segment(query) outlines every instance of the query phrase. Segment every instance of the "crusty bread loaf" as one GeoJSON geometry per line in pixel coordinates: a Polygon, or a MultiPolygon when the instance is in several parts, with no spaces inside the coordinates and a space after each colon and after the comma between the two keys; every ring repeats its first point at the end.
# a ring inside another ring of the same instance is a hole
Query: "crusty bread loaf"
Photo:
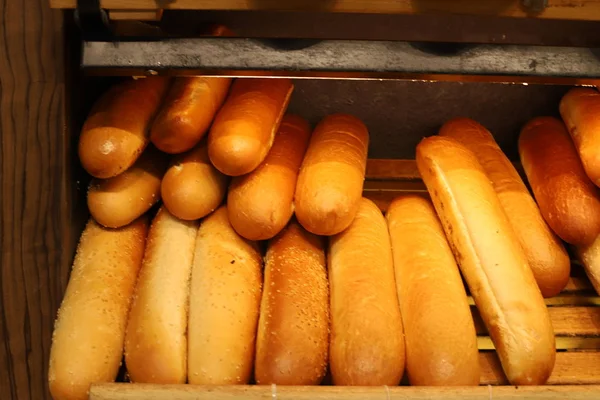
{"type": "Polygon", "coordinates": [[[156,203],[160,200],[160,193],[161,181],[167,165],[165,157],[155,149],[150,146],[133,166],[119,175],[105,180],[97,179],[92,180],[88,189],[87,202],[90,213],[97,222],[107,227],[116,228],[127,225],[150,209],[156,203]]]}
{"type": "Polygon", "coordinates": [[[92,109],[84,124],[79,140],[79,158],[84,169],[91,175],[97,178],[106,179],[118,175],[134,164],[149,142],[149,128],[168,88],[170,80],[164,77],[149,77],[144,79],[129,80],[113,87],[99,99],[92,109]]]}
{"type": "Polygon", "coordinates": [[[182,77],[176,78],[165,99],[164,103],[151,128],[150,139],[157,148],[168,153],[181,153],[192,149],[203,137],[208,130],[217,112],[222,105],[228,92],[231,82],[231,78],[209,77],[182,77]]]}
{"type": "Polygon", "coordinates": [[[187,326],[189,291],[189,282],[198,223],[182,221],[171,215],[165,208],[161,206],[150,227],[143,262],[134,294],[134,298],[128,320],[125,342],[125,357],[128,374],[133,382],[168,384],[185,383],[187,378],[187,326]]]}
{"type": "Polygon", "coordinates": [[[542,214],[548,224],[558,236],[568,243],[581,246],[589,244],[600,234],[600,193],[586,175],[575,148],[562,122],[553,117],[541,117],[534,119],[524,126],[519,137],[519,152],[523,167],[542,214]]]}
{"type": "Polygon", "coordinates": [[[142,260],[147,230],[147,219],[143,217],[118,230],[103,228],[91,218],[81,236],[68,285],[56,320],[50,353],[49,372],[49,387],[52,397],[56,400],[87,400],[90,385],[94,383],[113,382],[117,376],[122,359],[124,339],[128,313],[137,276],[142,260]]]}
{"type": "Polygon", "coordinates": [[[407,375],[411,385],[432,386],[459,386],[478,385],[480,380],[479,355],[475,327],[459,270],[433,206],[429,200],[417,195],[405,195],[397,198],[391,203],[386,215],[392,247],[398,296],[405,333],[407,375]]]}
{"type": "Polygon", "coordinates": [[[519,241],[506,216],[491,182],[474,154],[454,139],[438,136],[424,139],[417,145],[416,160],[419,171],[431,197],[451,247],[479,311],[491,337],[509,382],[514,385],[533,385],[545,383],[553,370],[555,359],[555,338],[548,311],[519,241]]]}
{"type": "Polygon", "coordinates": [[[296,221],[292,220],[286,228],[270,241],[266,255],[265,268],[265,280],[262,298],[257,338],[257,345],[255,367],[255,377],[257,384],[300,385],[318,385],[325,375],[328,363],[329,331],[329,295],[323,239],[304,230],[296,221]]]}
{"type": "Polygon", "coordinates": [[[335,385],[375,386],[383,385],[398,385],[403,375],[405,364],[405,349],[403,328],[396,289],[392,253],[386,221],[381,212],[371,200],[361,198],[355,219],[346,230],[330,238],[328,256],[330,288],[331,331],[330,346],[330,370],[335,385]]]}
{"type": "Polygon", "coordinates": [[[600,294],[600,236],[590,244],[576,248],[576,253],[582,264],[586,273],[596,292],[596,293],[600,294]]]}
{"type": "Polygon", "coordinates": [[[350,225],[359,207],[365,175],[369,137],[367,128],[358,118],[344,114],[334,114],[323,119],[316,128],[311,138],[309,146],[300,170],[295,195],[295,211],[299,222],[310,232],[321,235],[332,235],[341,232],[350,225]]]}
{"type": "Polygon", "coordinates": [[[559,109],[563,120],[566,125],[577,150],[585,171],[587,175],[596,186],[600,186],[600,153],[598,150],[600,147],[600,93],[595,88],[572,88],[561,100],[559,109]]]}
{"type": "Polygon", "coordinates": [[[209,133],[208,142],[210,160],[217,169],[226,175],[237,176],[249,173],[255,169],[265,158],[271,147],[275,136],[290,99],[294,87],[290,79],[266,79],[238,78],[232,85],[230,93],[215,119],[209,133]]]}
{"type": "Polygon", "coordinates": [[[286,115],[283,119],[271,149],[269,153],[261,165],[249,174],[234,178],[229,187],[227,204],[231,223],[238,234],[250,240],[265,240],[273,237],[284,228],[292,216],[294,210],[293,201],[299,169],[308,145],[310,134],[309,124],[303,119],[296,116],[286,115]]]}
{"type": "Polygon", "coordinates": [[[545,222],[537,205],[514,166],[502,151],[489,131],[480,124],[473,120],[465,118],[458,118],[445,123],[440,130],[440,135],[454,138],[474,153],[491,181],[506,215],[522,246],[535,278],[542,293],[546,297],[551,297],[559,293],[567,284],[570,274],[570,259],[563,245],[545,222]]]}
{"type": "Polygon", "coordinates": [[[188,332],[188,382],[192,384],[212,384],[219,385],[248,383],[251,376],[254,362],[255,344],[261,296],[262,276],[262,262],[261,255],[255,243],[247,241],[239,236],[229,224],[226,206],[223,206],[202,221],[197,236],[191,278],[188,332]]]}
{"type": "Polygon", "coordinates": [[[189,152],[176,156],[164,176],[161,186],[161,197],[167,209],[175,216],[184,220],[194,220],[204,217],[216,209],[222,202],[227,190],[228,178],[222,174],[209,162],[207,144],[202,142],[189,152]]]}

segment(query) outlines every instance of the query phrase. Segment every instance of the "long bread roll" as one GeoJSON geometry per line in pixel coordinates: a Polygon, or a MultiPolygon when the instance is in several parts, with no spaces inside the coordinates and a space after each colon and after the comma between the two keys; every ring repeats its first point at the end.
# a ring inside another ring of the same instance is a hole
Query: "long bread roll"
{"type": "Polygon", "coordinates": [[[187,326],[189,291],[189,282],[198,223],[181,221],[170,214],[165,208],[161,207],[152,222],[148,236],[144,258],[134,294],[134,298],[128,320],[125,342],[125,357],[128,374],[133,382],[169,384],[185,383],[187,378],[187,339],[186,334],[187,326]]]}
{"type": "Polygon", "coordinates": [[[141,154],[149,142],[149,132],[150,126],[168,88],[170,80],[164,77],[150,77],[142,79],[130,80],[115,86],[102,96],[94,106],[86,120],[79,139],[79,158],[84,169],[92,176],[104,179],[116,176],[130,167],[141,154]]]}
{"type": "Polygon", "coordinates": [[[330,347],[330,370],[335,385],[377,386],[382,385],[398,385],[403,375],[405,364],[405,349],[403,327],[395,284],[394,268],[390,241],[385,219],[381,212],[373,202],[361,197],[357,215],[351,225],[341,233],[330,238],[328,258],[330,289],[331,330],[330,347]]]}
{"type": "Polygon", "coordinates": [[[429,200],[416,195],[405,195],[397,198],[391,203],[386,215],[392,247],[398,296],[405,333],[407,374],[411,385],[434,386],[459,386],[478,385],[480,380],[479,355],[475,327],[459,270],[433,206],[429,200]]]}
{"type": "Polygon", "coordinates": [[[506,216],[496,193],[484,170],[473,153],[454,139],[439,136],[423,139],[417,147],[417,166],[430,195],[451,247],[479,311],[494,343],[504,371],[510,383],[514,385],[533,385],[545,383],[553,369],[555,360],[555,339],[548,311],[522,248],[506,216]]]}
{"type": "Polygon", "coordinates": [[[290,99],[294,87],[290,79],[262,79],[240,78],[233,83],[229,94],[225,102],[215,118],[208,137],[209,154],[211,161],[219,171],[227,175],[236,176],[246,174],[252,171],[264,160],[272,145],[275,136],[290,99]]]}
{"type": "Polygon", "coordinates": [[[566,125],[577,150],[585,171],[587,175],[596,186],[600,186],[600,153],[598,150],[600,147],[600,94],[597,89],[587,88],[573,88],[562,99],[559,107],[562,118],[566,125]]]}
{"type": "Polygon", "coordinates": [[[261,306],[257,338],[257,346],[255,366],[255,376],[257,384],[300,385],[318,385],[325,375],[328,363],[329,331],[329,295],[323,239],[305,231],[296,221],[292,222],[269,243],[265,264],[265,280],[261,306]]]}
{"type": "Polygon", "coordinates": [[[576,253],[583,266],[586,273],[596,292],[596,293],[600,294],[600,236],[589,245],[578,247],[576,249],[576,253]]]}
{"type": "Polygon", "coordinates": [[[167,209],[178,218],[185,220],[193,220],[202,218],[218,208],[226,194],[228,178],[217,170],[210,162],[206,143],[202,142],[190,151],[175,157],[164,176],[161,186],[161,197],[167,209]]]}
{"type": "Polygon", "coordinates": [[[569,243],[580,246],[589,245],[600,233],[600,192],[587,177],[575,148],[562,122],[553,117],[541,117],[534,119],[524,126],[519,137],[519,152],[522,164],[539,207],[547,223],[560,238],[569,243]]]}
{"type": "Polygon", "coordinates": [[[303,119],[296,116],[286,115],[282,121],[271,150],[261,165],[248,175],[234,178],[230,184],[227,201],[230,221],[235,230],[242,236],[250,240],[265,240],[273,237],[284,228],[292,216],[294,210],[293,201],[299,169],[308,145],[310,134],[309,124],[303,119]]]}
{"type": "Polygon", "coordinates": [[[224,102],[231,83],[231,79],[215,77],[181,77],[176,78],[165,99],[163,107],[157,116],[151,128],[150,139],[157,148],[167,153],[180,153],[190,150],[201,140],[208,130],[217,112],[224,102]]]}
{"type": "Polygon", "coordinates": [[[93,179],[90,183],[87,196],[87,202],[90,213],[98,223],[111,228],[117,228],[127,225],[150,209],[156,203],[160,200],[160,190],[162,178],[168,164],[162,154],[150,146],[133,166],[121,174],[109,179],[93,179]]]}
{"type": "Polygon", "coordinates": [[[443,125],[439,135],[454,138],[474,153],[491,181],[506,215],[522,246],[535,278],[542,293],[546,297],[551,297],[559,293],[567,284],[570,274],[570,259],[563,245],[545,222],[537,205],[514,166],[505,155],[497,144],[492,135],[485,127],[473,120],[465,118],[460,118],[449,121],[443,125]]]}
{"type": "Polygon", "coordinates": [[[193,384],[212,384],[216,385],[249,383],[254,362],[255,342],[262,287],[262,260],[256,244],[239,237],[229,223],[226,206],[222,206],[201,222],[197,236],[191,277],[188,334],[188,383],[193,384]]]}
{"type": "Polygon", "coordinates": [[[147,219],[142,217],[126,227],[116,230],[104,228],[91,218],[81,236],[68,285],[55,324],[50,354],[49,371],[49,387],[52,397],[56,400],[87,400],[90,385],[94,383],[113,382],[117,376],[122,359],[124,338],[128,314],[136,280],[142,261],[147,230],[147,219]]]}
{"type": "Polygon", "coordinates": [[[334,114],[323,119],[316,128],[311,138],[309,146],[300,170],[295,195],[295,212],[299,222],[310,232],[321,235],[334,235],[346,229],[351,223],[359,207],[365,176],[369,136],[366,126],[358,119],[350,115],[342,114],[334,114]]]}

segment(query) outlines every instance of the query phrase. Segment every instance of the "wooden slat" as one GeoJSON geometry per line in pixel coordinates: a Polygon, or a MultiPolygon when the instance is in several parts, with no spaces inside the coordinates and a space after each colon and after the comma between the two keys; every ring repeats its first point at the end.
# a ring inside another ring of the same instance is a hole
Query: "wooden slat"
{"type": "Polygon", "coordinates": [[[109,13],[109,18],[112,20],[126,20],[149,21],[159,21],[162,17],[163,11],[161,8],[156,10],[111,10],[109,13]]]}
{"type": "Polygon", "coordinates": [[[367,179],[383,180],[384,179],[392,180],[403,179],[420,179],[420,175],[417,168],[415,160],[405,160],[383,159],[369,159],[367,162],[366,175],[367,179]]]}

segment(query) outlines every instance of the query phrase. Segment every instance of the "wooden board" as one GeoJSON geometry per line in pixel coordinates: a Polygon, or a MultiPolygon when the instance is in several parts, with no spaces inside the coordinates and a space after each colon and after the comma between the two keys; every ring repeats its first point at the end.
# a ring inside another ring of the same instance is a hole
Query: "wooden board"
{"type": "MultiPolygon", "coordinates": [[[[402,13],[406,14],[425,13],[442,13],[488,15],[496,15],[512,17],[526,17],[531,16],[521,6],[520,0],[402,0],[288,0],[284,1],[278,0],[171,0],[167,1],[145,0],[101,0],[101,6],[108,9],[144,10],[161,8],[168,9],[225,10],[258,10],[263,9],[289,11],[319,11],[361,13],[402,13]]],[[[548,0],[548,6],[545,11],[537,16],[542,18],[586,20],[600,20],[600,0],[548,0]]],[[[52,8],[74,8],[77,0],[49,0],[52,8]]]]}

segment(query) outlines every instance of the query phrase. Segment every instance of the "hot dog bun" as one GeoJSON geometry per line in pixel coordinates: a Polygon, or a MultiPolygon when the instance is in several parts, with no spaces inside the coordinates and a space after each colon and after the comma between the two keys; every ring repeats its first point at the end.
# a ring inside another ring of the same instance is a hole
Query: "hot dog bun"
{"type": "Polygon", "coordinates": [[[541,117],[534,119],[524,126],[519,137],[519,152],[523,167],[542,214],[548,224],[559,237],[571,244],[583,246],[591,243],[600,234],[600,199],[598,190],[586,175],[575,148],[562,122],[557,119],[549,117],[541,117]]]}
{"type": "Polygon", "coordinates": [[[217,112],[226,98],[231,82],[230,78],[206,77],[182,77],[176,78],[166,97],[164,104],[152,126],[150,136],[151,141],[159,150],[172,154],[185,152],[193,148],[203,137],[208,130],[217,112]]]}
{"type": "Polygon", "coordinates": [[[50,353],[49,372],[49,389],[54,400],[87,400],[89,387],[94,383],[112,382],[116,378],[122,359],[124,339],[128,313],[137,276],[142,260],[147,229],[147,219],[142,217],[126,227],[116,230],[104,228],[90,219],[81,236],[68,285],[56,320],[50,353]]]}
{"type": "Polygon", "coordinates": [[[307,232],[295,221],[291,221],[288,226],[271,241],[266,254],[265,279],[258,330],[255,369],[256,384],[301,385],[317,385],[322,381],[327,369],[329,339],[329,295],[324,248],[324,241],[319,237],[307,232]]]}
{"type": "Polygon", "coordinates": [[[395,284],[393,260],[388,231],[385,220],[381,212],[373,202],[361,197],[356,217],[347,229],[331,238],[329,243],[328,262],[330,285],[331,333],[330,344],[330,368],[334,385],[378,386],[383,385],[398,385],[403,375],[405,364],[405,349],[403,329],[395,284]]]}
{"type": "Polygon", "coordinates": [[[475,328],[460,273],[434,208],[430,201],[417,195],[405,195],[397,198],[391,203],[386,214],[393,252],[396,282],[406,341],[406,367],[410,384],[426,386],[459,386],[478,385],[480,380],[479,355],[475,328]]]}
{"type": "Polygon", "coordinates": [[[107,227],[114,228],[125,226],[149,210],[154,204],[160,200],[160,191],[161,181],[167,165],[165,158],[161,153],[150,147],[131,168],[117,176],[105,180],[93,179],[90,184],[87,199],[88,208],[91,214],[97,222],[107,227]]]}
{"type": "Polygon", "coordinates": [[[192,269],[188,333],[188,383],[193,384],[219,385],[248,383],[254,362],[255,342],[261,296],[262,276],[262,260],[256,244],[240,237],[233,229],[228,221],[226,205],[222,207],[203,220],[198,231],[192,269]]]}
{"type": "Polygon", "coordinates": [[[168,384],[185,383],[187,376],[187,340],[186,336],[187,326],[189,291],[189,281],[198,223],[192,222],[184,222],[173,216],[162,206],[153,220],[149,233],[143,263],[136,286],[134,298],[128,320],[125,342],[125,357],[128,374],[133,382],[168,384]]]}
{"type": "Polygon", "coordinates": [[[79,158],[84,169],[91,175],[97,178],[105,179],[113,177],[128,169],[139,157],[149,142],[148,138],[150,126],[168,88],[169,79],[164,77],[150,77],[142,79],[130,80],[113,87],[98,100],[84,124],[79,140],[79,158]]]}
{"type": "Polygon", "coordinates": [[[344,114],[334,114],[323,119],[315,129],[299,173],[295,196],[295,211],[299,222],[310,232],[321,235],[332,235],[341,232],[350,225],[359,207],[365,176],[369,136],[366,126],[357,118],[344,114]]]}
{"type": "Polygon", "coordinates": [[[473,153],[454,139],[438,136],[423,139],[417,147],[416,158],[418,169],[431,197],[451,247],[479,311],[494,343],[503,368],[510,383],[514,385],[533,385],[545,383],[553,370],[555,359],[555,338],[547,309],[523,250],[506,216],[496,193],[489,179],[473,153]]]}
{"type": "Polygon", "coordinates": [[[237,176],[249,173],[255,169],[265,158],[273,143],[274,138],[286,109],[294,87],[290,79],[262,79],[241,78],[234,81],[229,94],[223,106],[218,113],[209,132],[208,143],[210,160],[217,169],[226,175],[237,176]]]}
{"type": "Polygon", "coordinates": [[[439,135],[454,138],[474,153],[491,181],[506,215],[522,246],[535,278],[542,293],[546,297],[551,297],[559,293],[567,284],[570,274],[570,259],[564,247],[545,222],[538,207],[515,168],[499,147],[490,132],[480,124],[470,119],[460,118],[449,121],[442,126],[439,135]]]}
{"type": "Polygon", "coordinates": [[[310,127],[304,119],[296,116],[286,115],[283,119],[270,152],[260,166],[249,174],[233,179],[229,188],[227,201],[230,221],[235,230],[242,236],[250,240],[265,240],[273,237],[284,228],[292,216],[294,208],[293,201],[299,169],[310,139],[310,127]]]}
{"type": "Polygon", "coordinates": [[[222,202],[227,189],[228,178],[217,170],[210,162],[206,143],[202,142],[190,151],[175,157],[171,165],[166,172],[161,185],[161,195],[166,208],[175,216],[184,220],[193,220],[202,218],[218,208],[222,202]]]}

